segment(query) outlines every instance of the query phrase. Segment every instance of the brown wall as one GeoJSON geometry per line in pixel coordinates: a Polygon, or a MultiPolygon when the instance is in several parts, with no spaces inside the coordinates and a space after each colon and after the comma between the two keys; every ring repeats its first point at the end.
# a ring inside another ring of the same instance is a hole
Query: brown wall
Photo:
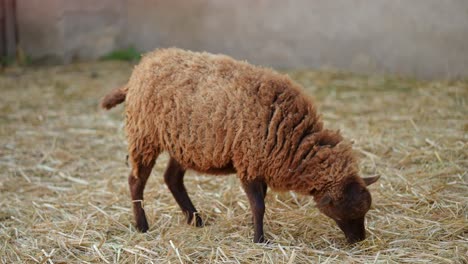
{"type": "Polygon", "coordinates": [[[279,0],[244,0],[230,1],[208,0],[79,0],[18,0],[22,47],[34,58],[52,57],[67,62],[76,59],[96,58],[112,50],[132,45],[143,52],[159,47],[176,46],[189,49],[225,53],[254,63],[283,68],[311,68],[331,67],[349,71],[371,73],[392,73],[427,78],[447,78],[468,77],[468,0],[391,0],[297,0],[293,1],[279,0]]]}

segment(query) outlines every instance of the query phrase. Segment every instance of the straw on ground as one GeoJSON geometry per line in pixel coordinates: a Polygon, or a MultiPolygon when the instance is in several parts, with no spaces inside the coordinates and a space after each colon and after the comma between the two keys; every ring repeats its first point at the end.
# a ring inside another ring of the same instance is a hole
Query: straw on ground
{"type": "Polygon", "coordinates": [[[210,263],[304,263],[309,262],[348,263],[466,263],[468,259],[468,154],[467,150],[468,128],[468,82],[420,82],[406,79],[361,76],[332,72],[290,72],[291,76],[304,85],[305,89],[315,96],[327,127],[341,129],[346,137],[354,140],[356,148],[361,154],[361,170],[363,176],[376,172],[382,175],[381,181],[370,188],[375,202],[367,218],[368,239],[358,244],[348,247],[342,234],[331,221],[317,211],[311,198],[288,193],[268,193],[265,230],[272,243],[267,245],[253,245],[250,213],[246,197],[234,176],[209,176],[187,173],[186,182],[193,201],[208,225],[200,229],[188,226],[161,178],[167,161],[167,155],[160,158],[149,181],[145,197],[145,208],[151,223],[149,233],[137,233],[132,224],[131,206],[126,179],[129,169],[125,164],[125,148],[121,107],[109,114],[103,114],[98,108],[98,100],[106,91],[123,83],[128,79],[132,66],[126,63],[102,62],[35,69],[10,68],[0,76],[0,246],[0,261],[4,263],[19,262],[55,263],[60,262],[93,263],[97,262],[210,263]]]}

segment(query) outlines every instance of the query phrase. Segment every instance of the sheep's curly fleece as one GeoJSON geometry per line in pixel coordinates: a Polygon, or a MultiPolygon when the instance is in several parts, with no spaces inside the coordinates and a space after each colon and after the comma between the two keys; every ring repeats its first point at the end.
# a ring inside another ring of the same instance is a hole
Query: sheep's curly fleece
{"type": "Polygon", "coordinates": [[[310,98],[302,91],[301,87],[286,76],[269,69],[251,65],[245,62],[237,61],[227,56],[193,52],[172,48],[162,49],[146,54],[135,68],[127,85],[114,91],[115,102],[107,103],[106,109],[126,100],[126,130],[129,142],[130,159],[135,170],[137,164],[148,164],[154,161],[162,151],[166,151],[185,168],[207,173],[221,173],[235,170],[241,181],[263,179],[271,189],[282,191],[291,190],[301,193],[321,196],[325,191],[334,199],[340,199],[344,181],[352,178],[362,182],[358,174],[357,161],[349,143],[344,141],[339,132],[323,129],[323,124],[310,98]]]}

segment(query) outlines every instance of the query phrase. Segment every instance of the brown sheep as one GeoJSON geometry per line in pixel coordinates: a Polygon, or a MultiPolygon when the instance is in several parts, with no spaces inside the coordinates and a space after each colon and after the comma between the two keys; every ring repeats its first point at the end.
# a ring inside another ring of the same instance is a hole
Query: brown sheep
{"type": "Polygon", "coordinates": [[[249,199],[254,221],[254,242],[264,242],[263,221],[265,207],[264,200],[268,187],[278,191],[293,191],[306,195],[312,195],[321,211],[336,221],[350,243],[363,240],[365,236],[364,217],[371,205],[371,196],[366,186],[376,181],[379,177],[359,178],[356,158],[349,143],[343,140],[339,132],[326,130],[310,98],[289,77],[265,68],[253,66],[226,56],[192,52],[173,48],[157,50],[144,56],[135,68],[127,85],[112,91],[102,101],[102,107],[108,109],[126,101],[126,129],[129,145],[129,158],[132,165],[129,182],[137,230],[147,232],[148,225],[142,205],[143,193],[147,179],[159,154],[165,150],[170,154],[170,160],[163,178],[189,222],[202,227],[202,221],[190,199],[183,184],[184,173],[188,169],[210,174],[221,174],[236,173],[249,199]]]}

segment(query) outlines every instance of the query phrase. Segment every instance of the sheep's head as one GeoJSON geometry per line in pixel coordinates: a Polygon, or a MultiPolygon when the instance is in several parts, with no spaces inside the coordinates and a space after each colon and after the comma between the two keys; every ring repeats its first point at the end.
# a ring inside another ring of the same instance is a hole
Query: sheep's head
{"type": "Polygon", "coordinates": [[[365,178],[361,179],[357,178],[346,182],[342,189],[342,194],[340,199],[336,200],[332,199],[330,195],[326,193],[315,197],[319,210],[331,218],[337,223],[339,227],[344,233],[349,243],[353,243],[361,241],[365,239],[365,227],[364,222],[366,214],[370,208],[371,204],[371,197],[370,193],[366,187],[367,186],[377,181],[380,176],[375,176],[373,177],[365,178]]]}

